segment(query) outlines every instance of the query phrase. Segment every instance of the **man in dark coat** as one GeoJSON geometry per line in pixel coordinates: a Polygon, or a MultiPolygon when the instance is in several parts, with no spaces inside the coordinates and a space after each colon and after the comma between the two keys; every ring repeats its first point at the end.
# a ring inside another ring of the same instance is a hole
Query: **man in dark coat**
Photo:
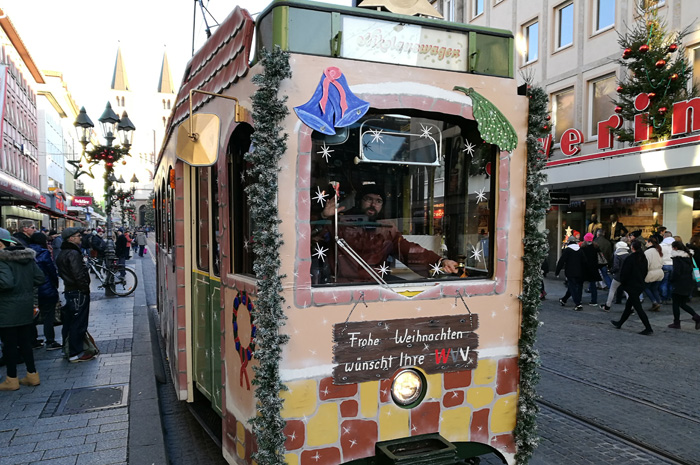
{"type": "Polygon", "coordinates": [[[573,299],[576,311],[582,310],[581,300],[584,276],[585,257],[581,251],[578,243],[578,239],[572,234],[569,238],[567,247],[565,247],[557,264],[555,274],[557,277],[563,268],[567,279],[567,293],[559,301],[562,306],[565,306],[569,296],[573,299]]]}
{"type": "Polygon", "coordinates": [[[68,337],[69,347],[69,362],[74,363],[93,360],[95,355],[83,351],[83,342],[88,328],[90,299],[90,279],[88,269],[84,261],[80,246],[81,240],[80,229],[75,227],[65,228],[62,233],[63,243],[57,261],[58,272],[64,282],[66,302],[66,316],[68,321],[64,321],[63,334],[64,342],[68,337]]]}
{"type": "Polygon", "coordinates": [[[12,237],[21,245],[28,248],[31,242],[30,238],[33,233],[36,232],[36,226],[33,220],[21,220],[19,223],[19,230],[12,237]]]}
{"type": "Polygon", "coordinates": [[[610,233],[611,241],[619,241],[621,237],[625,236],[628,232],[628,229],[624,226],[622,222],[619,222],[616,214],[610,214],[610,233]]]}

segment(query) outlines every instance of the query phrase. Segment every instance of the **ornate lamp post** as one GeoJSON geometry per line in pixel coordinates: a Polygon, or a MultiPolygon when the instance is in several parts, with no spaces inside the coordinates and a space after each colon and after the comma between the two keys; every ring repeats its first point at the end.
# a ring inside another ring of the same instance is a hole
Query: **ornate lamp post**
{"type": "MultiPolygon", "coordinates": [[[[116,259],[113,236],[112,214],[114,190],[112,183],[118,180],[114,175],[114,164],[125,156],[129,156],[129,152],[133,139],[134,125],[128,117],[127,113],[123,112],[121,119],[113,110],[108,102],[103,113],[98,120],[101,126],[106,145],[93,145],[93,149],[87,152],[87,147],[90,142],[91,133],[94,126],[83,106],[74,124],[77,133],[78,139],[83,147],[83,152],[79,162],[68,162],[76,166],[75,178],[86,173],[92,177],[92,167],[104,161],[105,172],[103,177],[104,181],[106,224],[106,249],[105,256],[108,266],[113,266],[116,259]],[[113,146],[114,139],[118,139],[119,145],[113,146]],[[86,164],[89,171],[82,171],[86,164]]],[[[106,286],[106,293],[110,295],[109,286],[106,286]]]]}

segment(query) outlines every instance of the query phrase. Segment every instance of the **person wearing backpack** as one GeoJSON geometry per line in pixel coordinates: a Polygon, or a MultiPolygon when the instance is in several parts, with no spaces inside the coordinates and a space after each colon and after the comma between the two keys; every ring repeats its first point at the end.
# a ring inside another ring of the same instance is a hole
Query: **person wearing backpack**
{"type": "Polygon", "coordinates": [[[38,306],[43,319],[45,346],[47,350],[54,350],[61,349],[62,345],[56,342],[54,326],[56,306],[59,298],[58,289],[58,275],[56,266],[47,247],[47,237],[42,233],[36,232],[30,238],[30,248],[35,251],[36,255],[35,259],[39,267],[45,275],[45,282],[38,287],[38,306]]]}

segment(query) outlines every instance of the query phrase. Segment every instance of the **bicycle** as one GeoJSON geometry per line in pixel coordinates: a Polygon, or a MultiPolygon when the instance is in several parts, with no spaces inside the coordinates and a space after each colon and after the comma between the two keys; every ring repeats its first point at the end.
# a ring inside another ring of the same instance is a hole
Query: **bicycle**
{"type": "Polygon", "coordinates": [[[90,271],[93,272],[101,283],[100,289],[104,289],[107,285],[114,294],[121,297],[129,295],[134,292],[138,284],[138,279],[134,270],[123,265],[117,265],[116,263],[111,266],[107,265],[102,261],[96,258],[91,258],[87,257],[87,265],[90,271]],[[124,276],[120,275],[124,271],[124,276]]]}

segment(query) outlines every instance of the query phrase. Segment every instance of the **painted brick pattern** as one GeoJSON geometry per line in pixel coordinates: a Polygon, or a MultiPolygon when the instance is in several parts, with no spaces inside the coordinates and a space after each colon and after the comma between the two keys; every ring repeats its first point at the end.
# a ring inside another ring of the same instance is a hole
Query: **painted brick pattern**
{"type": "Polygon", "coordinates": [[[284,432],[287,438],[286,447],[289,454],[289,463],[311,464],[321,463],[332,465],[374,455],[375,441],[438,432],[451,440],[483,442],[511,454],[515,447],[510,429],[515,425],[515,406],[517,402],[517,357],[497,359],[481,359],[478,370],[430,375],[428,395],[420,405],[410,410],[401,409],[392,402],[390,394],[391,380],[386,380],[339,386],[333,385],[331,377],[312,380],[300,380],[287,383],[292,391],[281,393],[289,407],[284,416],[287,423],[284,432]]]}

